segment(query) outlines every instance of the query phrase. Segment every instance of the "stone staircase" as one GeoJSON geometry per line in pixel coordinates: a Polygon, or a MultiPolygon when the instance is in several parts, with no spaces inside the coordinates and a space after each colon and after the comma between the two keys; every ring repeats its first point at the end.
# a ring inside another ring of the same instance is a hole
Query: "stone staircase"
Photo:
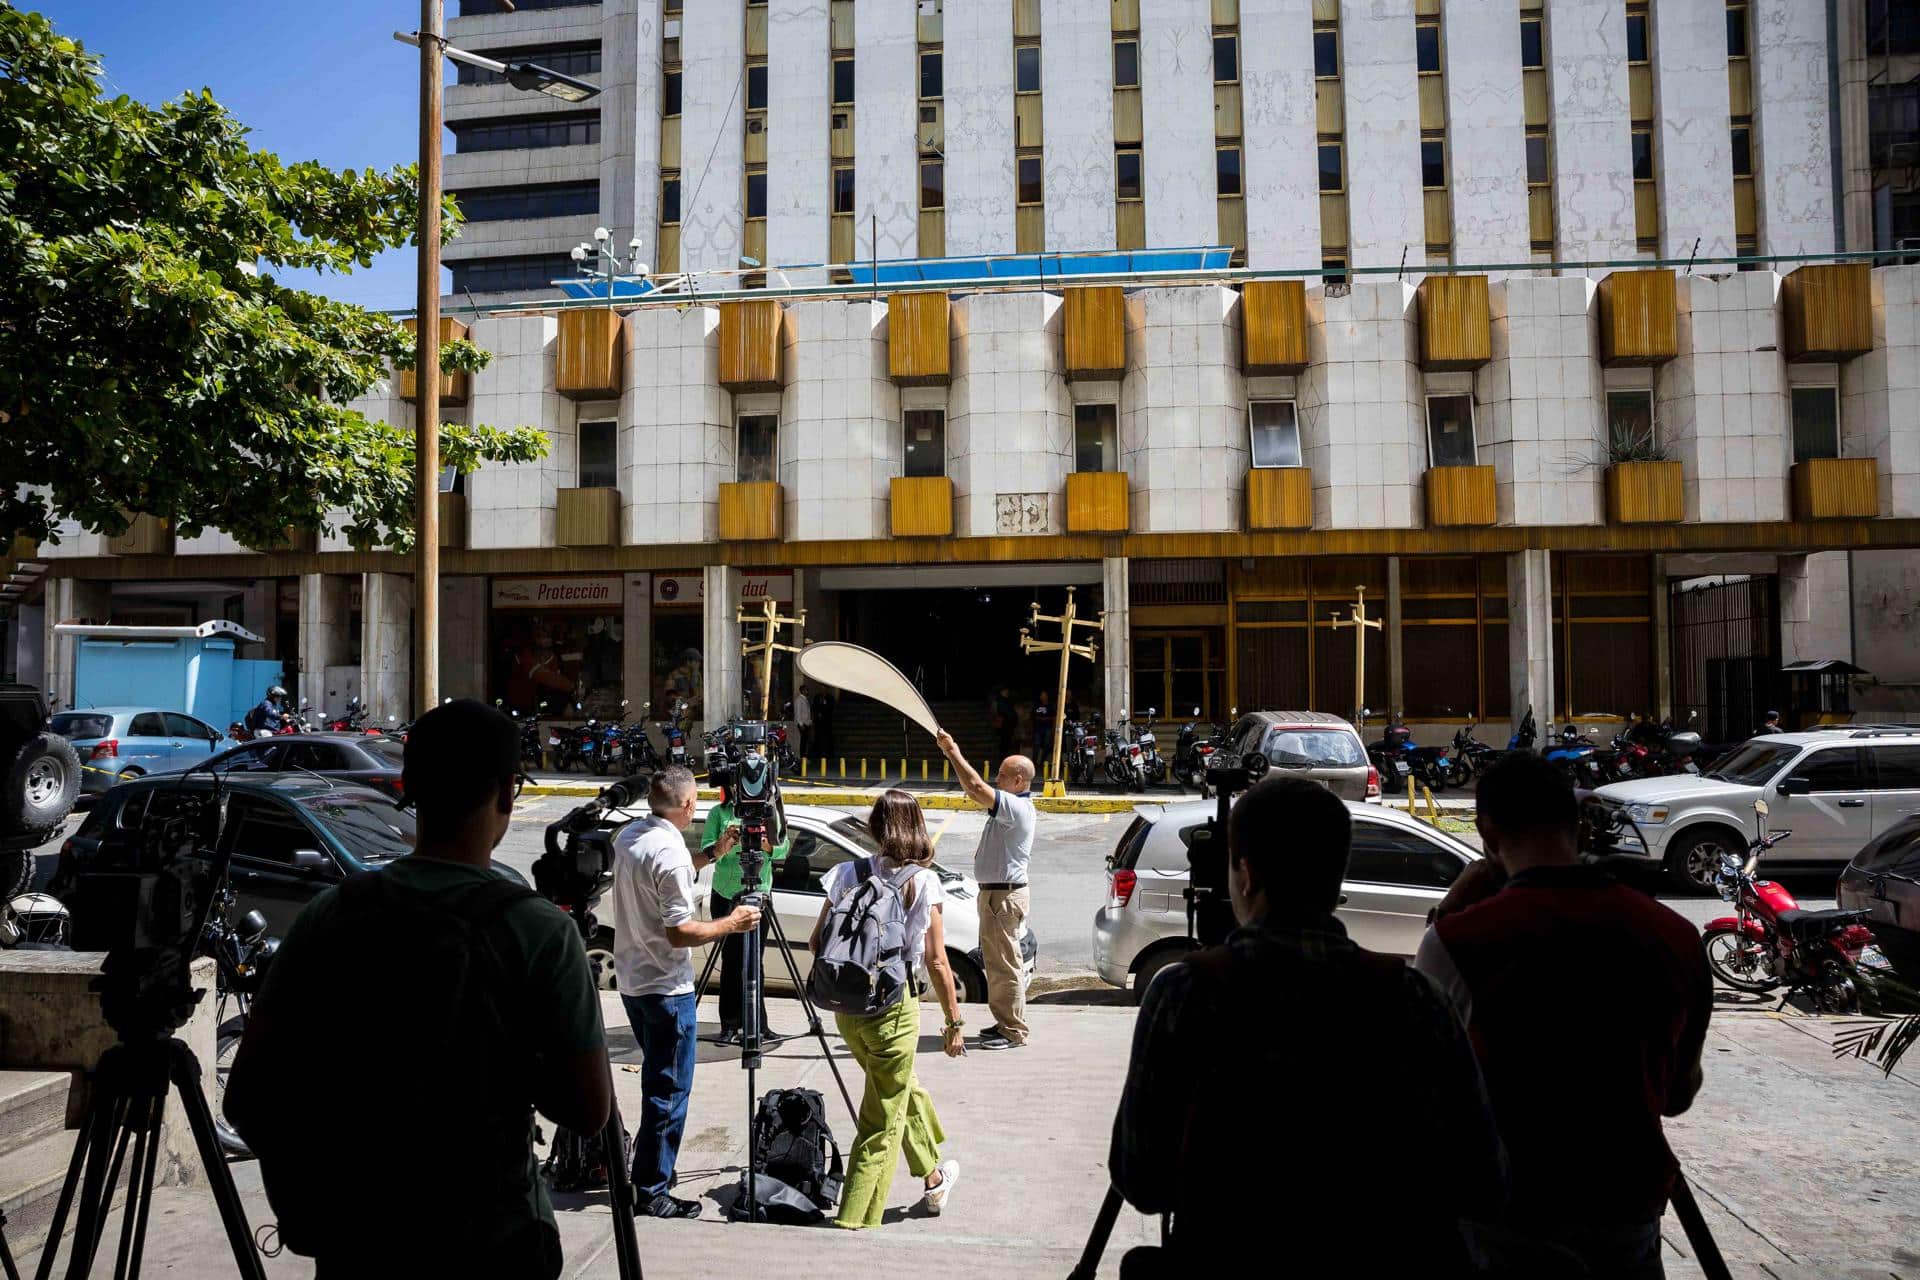
{"type": "MultiPolygon", "coordinates": [[[[901,715],[892,709],[864,697],[843,694],[836,707],[834,719],[834,756],[829,768],[837,769],[838,758],[847,759],[851,771],[856,760],[866,758],[877,767],[881,761],[890,761],[895,775],[903,752],[916,776],[921,759],[930,760],[936,777],[941,757],[929,735],[909,721],[903,735],[901,715]]],[[[997,752],[997,736],[985,701],[931,703],[936,718],[954,737],[976,769],[997,752]]]]}
{"type": "Polygon", "coordinates": [[[73,1072],[39,1070],[0,1070],[0,1212],[6,1216],[6,1241],[22,1267],[45,1239],[78,1134],[65,1127],[73,1072]]]}

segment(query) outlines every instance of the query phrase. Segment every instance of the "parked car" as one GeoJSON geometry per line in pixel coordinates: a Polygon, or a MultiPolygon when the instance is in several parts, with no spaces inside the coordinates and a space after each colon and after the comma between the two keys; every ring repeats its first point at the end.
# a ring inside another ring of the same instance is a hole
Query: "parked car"
{"type": "Polygon", "coordinates": [[[1274,769],[1306,776],[1322,783],[1344,800],[1362,801],[1380,794],[1378,773],[1371,764],[1360,735],[1350,722],[1328,713],[1304,711],[1263,711],[1247,714],[1235,723],[1228,735],[1232,750],[1242,755],[1253,752],[1262,753],[1274,769]]]}
{"type": "Polygon", "coordinates": [[[0,905],[24,892],[31,880],[34,863],[32,848],[48,839],[69,814],[79,793],[81,772],[76,754],[67,739],[49,728],[48,708],[40,690],[31,685],[0,683],[0,905]]]}
{"type": "MultiPolygon", "coordinates": [[[[1096,969],[1107,984],[1141,993],[1161,969],[1182,959],[1194,946],[1187,932],[1188,851],[1194,832],[1218,811],[1213,802],[1171,804],[1157,813],[1140,810],[1108,859],[1108,899],[1093,918],[1093,945],[1096,969]]],[[[1410,956],[1416,951],[1430,912],[1457,876],[1480,855],[1471,847],[1432,826],[1393,809],[1348,800],[1353,826],[1352,850],[1337,915],[1356,944],[1378,952],[1410,956]]]]}
{"type": "MultiPolygon", "coordinates": [[[[807,946],[824,901],[823,877],[838,863],[875,854],[879,847],[863,819],[829,808],[788,804],[785,813],[792,844],[788,856],[775,866],[773,896],[778,922],[792,946],[794,962],[804,982],[812,958],[807,946]]],[[[978,886],[972,878],[935,863],[946,896],[943,919],[947,951],[962,1001],[980,1003],[986,1000],[985,966],[979,944],[978,886]]],[[[768,989],[791,990],[793,983],[778,952],[769,944],[764,973],[768,989]]],[[[696,885],[698,918],[709,919],[712,866],[702,869],[696,885]]],[[[1020,940],[1024,970],[1030,978],[1037,956],[1037,938],[1024,924],[1020,940]]],[[[710,806],[702,802],[685,836],[689,848],[697,852],[710,806]]],[[[710,946],[694,951],[696,974],[704,967],[710,946]]],[[[611,811],[609,819],[639,817],[642,810],[611,811]]],[[[923,966],[919,980],[927,981],[923,966]]]]}
{"type": "Polygon", "coordinates": [[[320,732],[273,737],[246,742],[201,761],[169,767],[166,773],[188,770],[224,773],[308,773],[363,784],[396,796],[404,795],[401,779],[404,745],[399,737],[349,732],[320,732]]]}
{"type": "Polygon", "coordinates": [[[50,728],[70,741],[82,766],[81,785],[84,794],[100,795],[117,783],[153,773],[196,763],[236,743],[222,732],[190,715],[156,708],[120,706],[65,710],[53,715],[50,728]]]}
{"type": "Polygon", "coordinates": [[[1908,816],[1872,839],[1850,862],[1839,879],[1836,895],[1838,908],[1867,910],[1876,945],[1907,984],[1920,987],[1920,817],[1908,816]]]}
{"type": "Polygon", "coordinates": [[[1753,737],[1700,774],[1639,779],[1597,787],[1587,802],[1600,810],[1583,825],[1591,852],[1634,856],[1662,863],[1677,886],[1708,892],[1723,854],[1742,859],[1756,833],[1754,802],[1766,800],[1773,827],[1791,829],[1794,837],[1768,860],[1772,869],[1836,869],[1905,818],[1920,812],[1920,730],[1910,726],[1839,726],[1833,729],[1753,737]]]}

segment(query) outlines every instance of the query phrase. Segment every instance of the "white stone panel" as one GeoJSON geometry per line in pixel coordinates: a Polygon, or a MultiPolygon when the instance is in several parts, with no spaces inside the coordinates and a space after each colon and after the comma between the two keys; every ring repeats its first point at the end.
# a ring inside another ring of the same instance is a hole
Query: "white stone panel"
{"type": "Polygon", "coordinates": [[[955,536],[994,536],[998,530],[997,507],[1001,496],[1038,495],[1036,517],[1026,532],[1065,533],[1064,486],[1074,461],[1071,401],[1061,365],[1062,298],[1056,293],[976,294],[955,298],[952,315],[952,382],[949,388],[948,453],[955,494],[955,536]]]}
{"type": "Polygon", "coordinates": [[[1603,382],[1595,342],[1597,282],[1585,277],[1514,277],[1491,287],[1492,361],[1474,376],[1479,462],[1495,467],[1500,524],[1575,525],[1600,523],[1604,509],[1603,382]]]}
{"type": "Polygon", "coordinates": [[[1044,9],[1042,60],[1045,249],[1066,252],[1113,248],[1116,238],[1113,114],[1111,72],[1112,42],[1109,0],[1055,0],[1044,9]]]}
{"type": "Polygon", "coordinates": [[[899,392],[888,376],[885,302],[832,300],[791,304],[786,315],[786,379],[778,438],[779,475],[783,486],[784,530],[789,540],[876,539],[889,537],[890,478],[903,472],[904,459],[899,392]]]}
{"type": "Polygon", "coordinates": [[[662,66],[661,0],[625,0],[603,6],[601,25],[602,70],[595,79],[602,89],[598,101],[601,116],[600,223],[614,231],[616,242],[623,245],[636,235],[644,242],[643,259],[656,261],[660,184],[660,125],[662,66]]]}
{"type": "Polygon", "coordinates": [[[1130,477],[1131,530],[1137,533],[1240,530],[1249,453],[1245,382],[1236,369],[1240,324],[1234,291],[1214,286],[1141,290],[1128,296],[1127,364],[1120,397],[1119,440],[1122,468],[1130,477]]]}
{"type": "Polygon", "coordinates": [[[1244,174],[1248,266],[1260,270],[1318,263],[1321,249],[1310,0],[1242,0],[1240,8],[1244,174]]]}
{"type": "Polygon", "coordinates": [[[769,107],[767,252],[769,264],[822,264],[829,258],[830,41],[828,0],[770,0],[768,54],[769,107]]]}
{"type": "Polygon", "coordinates": [[[1685,468],[1686,520],[1708,522],[1781,520],[1787,517],[1791,449],[1784,359],[1779,350],[1778,298],[1781,278],[1770,271],[1735,272],[1718,278],[1697,274],[1679,278],[1677,291],[1679,356],[1656,372],[1656,428],[1685,468]]]}
{"type": "Polygon", "coordinates": [[[1140,46],[1146,243],[1149,248],[1213,244],[1218,240],[1211,12],[1209,0],[1156,0],[1141,6],[1140,46]]]}
{"type": "Polygon", "coordinates": [[[1636,243],[1625,10],[1618,0],[1547,0],[1547,14],[1554,202],[1559,257],[1566,260],[1614,260],[1635,255],[1636,243]]]}
{"type": "Polygon", "coordinates": [[[916,4],[900,2],[855,5],[856,86],[855,135],[856,196],[855,243],[857,256],[863,260],[876,254],[881,259],[912,258],[918,254],[917,69],[916,4]]]}
{"type": "Polygon", "coordinates": [[[1655,91],[1658,119],[1655,159],[1661,210],[1661,256],[1683,259],[1696,251],[1703,257],[1729,256],[1734,252],[1730,129],[1727,115],[1728,89],[1726,15],[1722,5],[1667,3],[1652,8],[1655,91]]]}
{"type": "Polygon", "coordinates": [[[1518,17],[1512,7],[1495,4],[1452,4],[1444,7],[1444,72],[1448,102],[1447,134],[1453,261],[1466,265],[1525,262],[1531,257],[1518,17]]]}
{"type": "Polygon", "coordinates": [[[1874,270],[1874,351],[1840,364],[1842,453],[1846,457],[1872,457],[1878,462],[1881,514],[1911,518],[1920,514],[1920,267],[1894,266],[1874,270]]]}
{"type": "Polygon", "coordinates": [[[1836,251],[1832,187],[1826,6],[1802,0],[1754,0],[1750,13],[1754,87],[1759,153],[1757,159],[1759,248],[1762,253],[1783,254],[1819,253],[1836,251]]]}
{"type": "Polygon", "coordinates": [[[545,458],[522,464],[484,464],[467,477],[470,548],[554,547],[558,488],[577,486],[578,467],[575,404],[553,391],[557,350],[558,318],[553,316],[494,316],[473,322],[471,340],[493,354],[488,367],[471,375],[471,420],[500,427],[535,426],[547,433],[550,448],[545,458]]]}
{"type": "Polygon", "coordinates": [[[1422,516],[1421,486],[1427,461],[1422,374],[1417,363],[1415,291],[1413,284],[1360,278],[1344,296],[1328,297],[1323,289],[1308,290],[1310,320],[1309,369],[1299,380],[1298,404],[1304,457],[1313,474],[1315,528],[1407,528],[1419,526],[1422,516]]]}
{"type": "Polygon", "coordinates": [[[1404,259],[1410,265],[1425,264],[1425,240],[1414,24],[1409,6],[1381,4],[1376,0],[1343,0],[1341,5],[1342,81],[1344,95],[1350,262],[1355,266],[1394,265],[1404,259]]]}
{"type": "Polygon", "coordinates": [[[680,262],[684,271],[736,269],[744,235],[743,183],[745,72],[744,0],[704,0],[698,20],[685,21],[681,44],[683,77],[680,262]]]}
{"type": "Polygon", "coordinates": [[[718,537],[718,484],[736,478],[732,398],[719,384],[718,309],[698,306],[684,311],[672,307],[634,310],[627,318],[626,381],[620,409],[621,435],[619,462],[627,504],[623,509],[623,542],[632,545],[711,542],[718,537]]]}
{"type": "Polygon", "coordinates": [[[1015,248],[1015,137],[1013,119],[1012,6],[1008,4],[952,4],[944,11],[944,129],[946,162],[945,223],[946,252],[950,256],[1007,253],[1015,248]]]}

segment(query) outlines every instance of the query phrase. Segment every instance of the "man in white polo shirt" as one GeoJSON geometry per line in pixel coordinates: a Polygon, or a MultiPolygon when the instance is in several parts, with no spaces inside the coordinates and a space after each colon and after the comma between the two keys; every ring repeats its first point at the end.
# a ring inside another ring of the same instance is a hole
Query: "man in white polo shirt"
{"type": "Polygon", "coordinates": [[[1024,1019],[1025,983],[1018,936],[1030,909],[1028,869],[1036,823],[1036,811],[1029,793],[1036,768],[1030,759],[1016,754],[1002,758],[993,784],[989,785],[973,770],[951,736],[943,730],[936,739],[967,796],[989,811],[976,853],[974,873],[980,887],[980,936],[989,993],[989,1006],[996,1022],[980,1034],[979,1047],[988,1050],[1014,1049],[1025,1045],[1029,1030],[1024,1019]]]}

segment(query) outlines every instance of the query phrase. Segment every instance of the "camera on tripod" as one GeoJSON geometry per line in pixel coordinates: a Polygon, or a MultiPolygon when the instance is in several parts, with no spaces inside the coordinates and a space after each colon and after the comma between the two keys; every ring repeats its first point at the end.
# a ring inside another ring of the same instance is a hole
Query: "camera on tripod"
{"type": "Polygon", "coordinates": [[[750,886],[758,883],[766,852],[785,840],[784,810],[776,761],[772,753],[767,723],[760,721],[739,720],[724,725],[707,735],[707,771],[710,782],[725,788],[741,828],[740,857],[743,881],[750,886]]]}
{"type": "Polygon", "coordinates": [[[1188,933],[1201,946],[1211,946],[1222,942],[1234,924],[1228,880],[1227,824],[1233,796],[1250,788],[1268,773],[1270,765],[1266,757],[1256,751],[1242,754],[1228,750],[1209,756],[1205,772],[1206,785],[1217,800],[1216,814],[1193,832],[1189,848],[1189,883],[1185,895],[1188,905],[1188,933]]]}

